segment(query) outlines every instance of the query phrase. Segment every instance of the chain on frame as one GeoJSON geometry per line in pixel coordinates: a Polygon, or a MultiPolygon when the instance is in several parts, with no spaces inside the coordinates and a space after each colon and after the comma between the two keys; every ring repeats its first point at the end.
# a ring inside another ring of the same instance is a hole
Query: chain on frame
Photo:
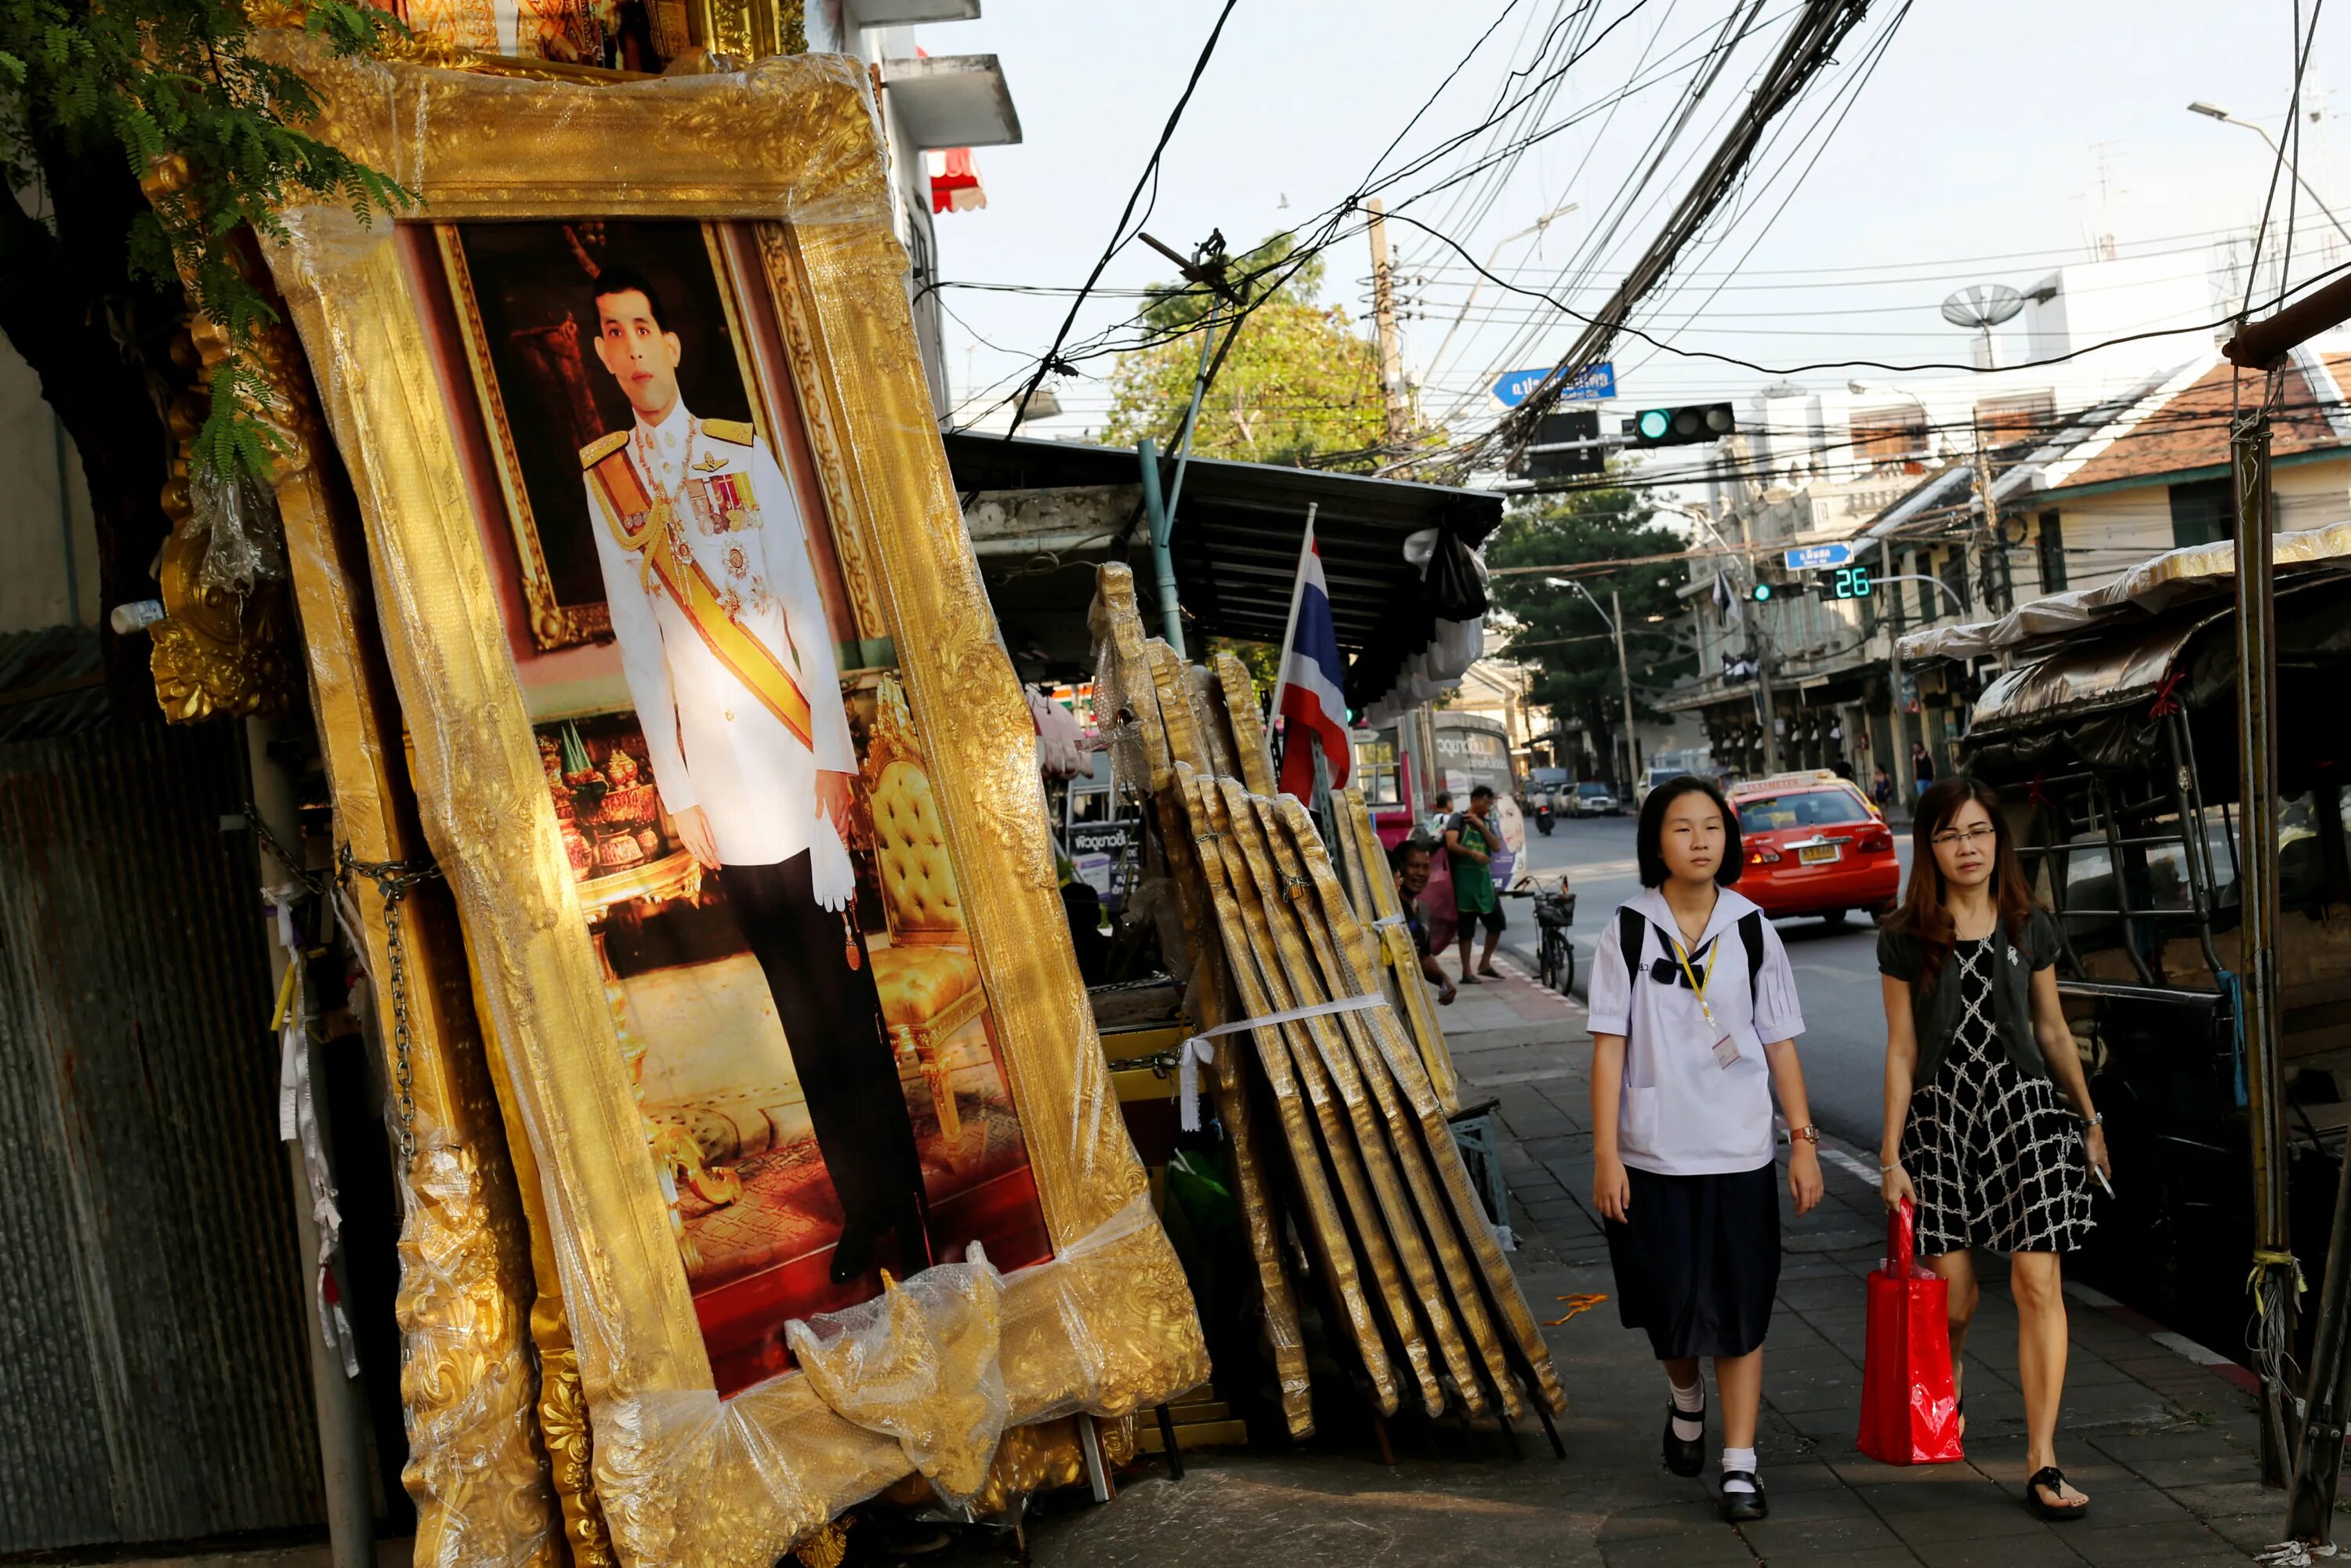
{"type": "Polygon", "coordinates": [[[415,1149],[412,1040],[405,972],[401,905],[420,883],[441,874],[439,867],[431,859],[375,862],[357,861],[348,842],[340,847],[336,883],[346,889],[356,878],[364,877],[374,883],[383,904],[388,963],[387,988],[391,997],[393,1029],[395,1104],[401,1174],[405,1180],[412,1169],[415,1149]]]}

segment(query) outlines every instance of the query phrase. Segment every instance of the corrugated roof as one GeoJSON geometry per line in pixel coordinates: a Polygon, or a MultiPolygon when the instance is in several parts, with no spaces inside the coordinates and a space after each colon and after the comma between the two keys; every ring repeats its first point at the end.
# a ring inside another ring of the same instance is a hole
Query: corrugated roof
{"type": "Polygon", "coordinates": [[[0,635],[0,743],[71,736],[106,723],[110,711],[99,634],[94,628],[58,626],[0,635]]]}

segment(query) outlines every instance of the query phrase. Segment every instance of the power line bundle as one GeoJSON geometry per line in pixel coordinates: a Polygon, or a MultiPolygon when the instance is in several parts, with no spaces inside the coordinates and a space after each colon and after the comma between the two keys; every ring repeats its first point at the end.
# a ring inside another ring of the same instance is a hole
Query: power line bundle
{"type": "Polygon", "coordinates": [[[1531,1408],[1548,1429],[1566,1401],[1536,1323],[1454,1139],[1447,1116],[1458,1107],[1450,1059],[1427,1004],[1389,873],[1358,791],[1336,796],[1337,854],[1297,799],[1275,795],[1273,768],[1249,677],[1228,653],[1214,671],[1186,664],[1163,640],[1144,638],[1128,568],[1101,567],[1090,622],[1096,646],[1096,712],[1117,716],[1111,732],[1113,775],[1140,791],[1157,841],[1152,875],[1164,880],[1182,926],[1166,956],[1187,979],[1186,1006],[1199,1032],[1186,1047],[1185,1079],[1199,1074],[1233,1153],[1234,1177],[1289,1428],[1303,1437],[1315,1424],[1301,1322],[1301,1297],[1318,1301],[1339,1357],[1359,1374],[1371,1408],[1383,1420],[1403,1409],[1520,1418],[1531,1408]]]}

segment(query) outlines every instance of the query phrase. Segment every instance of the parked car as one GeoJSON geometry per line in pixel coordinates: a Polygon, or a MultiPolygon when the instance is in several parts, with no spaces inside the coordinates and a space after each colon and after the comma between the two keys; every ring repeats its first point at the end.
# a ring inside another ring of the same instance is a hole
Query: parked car
{"type": "Polygon", "coordinates": [[[1833,775],[1825,780],[1777,786],[1743,786],[1731,792],[1730,802],[1738,818],[1746,863],[1738,888],[1772,918],[1819,915],[1834,925],[1843,924],[1855,909],[1874,915],[1891,907],[1899,896],[1901,873],[1892,831],[1863,797],[1833,775]]]}
{"type": "Polygon", "coordinates": [[[1609,785],[1601,781],[1585,781],[1576,784],[1573,799],[1573,814],[1579,817],[1597,815],[1620,815],[1624,807],[1609,785]]]}
{"type": "Polygon", "coordinates": [[[1633,803],[1635,810],[1645,805],[1651,792],[1659,786],[1688,772],[1688,769],[1677,767],[1651,767],[1635,784],[1633,803]]]}

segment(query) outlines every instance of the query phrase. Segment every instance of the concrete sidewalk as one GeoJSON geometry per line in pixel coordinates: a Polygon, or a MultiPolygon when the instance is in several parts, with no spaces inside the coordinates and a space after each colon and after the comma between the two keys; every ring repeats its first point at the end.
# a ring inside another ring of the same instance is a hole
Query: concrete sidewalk
{"type": "MultiPolygon", "coordinates": [[[[2022,1508],[2022,1413],[2015,1376],[2015,1316],[2001,1280],[1990,1279],[1970,1347],[1970,1462],[1907,1469],[1877,1465],[1855,1450],[1863,1345],[1864,1278],[1884,1249],[1874,1152],[1824,1145],[1827,1198],[1786,1231],[1786,1263],[1768,1348],[1761,1458],[1773,1517],[1736,1531],[1715,1518],[1712,1458],[1721,1434],[1710,1419],[1708,1475],[1686,1481],[1664,1470],[1657,1452],[1667,1390],[1643,1335],[1620,1327],[1613,1300],[1547,1331],[1571,1402],[1563,1464],[1524,1431],[1525,1458],[1503,1458],[1494,1437],[1476,1458],[1458,1436],[1431,1458],[1400,1426],[1394,1469],[1342,1440],[1347,1412],[1324,1409],[1325,1439],[1304,1453],[1197,1455],[1181,1484],[1151,1471],[1123,1488],[1114,1505],[1044,1521],[1031,1538],[1040,1564],[1186,1568],[1274,1562],[1287,1568],[1398,1561],[1691,1568],[1737,1563],[1974,1565],[2241,1563],[2283,1531],[2284,1494],[2260,1487],[2251,1397],[2235,1381],[2095,1291],[2073,1288],[2072,1344],[2059,1461],[2095,1502],[2088,1518],[2049,1526],[2022,1508]]],[[[1600,1228],[1589,1210],[1588,1040],[1579,1005],[1538,988],[1514,968],[1511,978],[1467,988],[1443,1016],[1464,1081],[1464,1100],[1499,1099],[1522,1284],[1546,1320],[1559,1296],[1614,1291],[1600,1228]]]]}

